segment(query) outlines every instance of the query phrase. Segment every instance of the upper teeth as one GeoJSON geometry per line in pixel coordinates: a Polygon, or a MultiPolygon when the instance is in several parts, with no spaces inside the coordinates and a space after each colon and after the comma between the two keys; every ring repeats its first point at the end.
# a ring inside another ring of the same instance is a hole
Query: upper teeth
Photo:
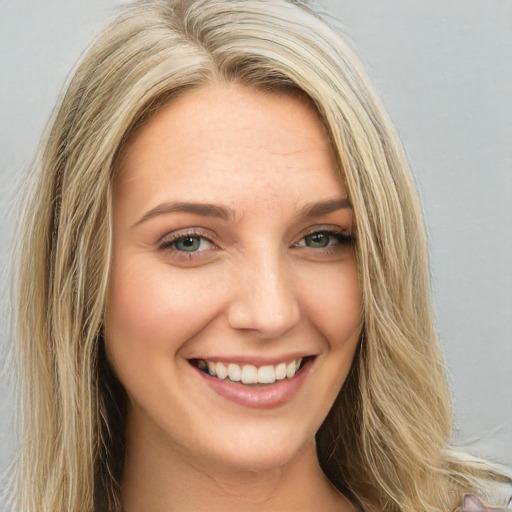
{"type": "Polygon", "coordinates": [[[280,380],[293,377],[299,369],[302,362],[302,357],[288,363],[284,362],[277,365],[266,365],[258,367],[254,365],[240,365],[233,363],[214,362],[203,360],[199,360],[197,364],[198,368],[204,371],[208,371],[211,376],[215,376],[221,379],[229,378],[231,381],[238,382],[245,384],[268,384],[280,380]]]}

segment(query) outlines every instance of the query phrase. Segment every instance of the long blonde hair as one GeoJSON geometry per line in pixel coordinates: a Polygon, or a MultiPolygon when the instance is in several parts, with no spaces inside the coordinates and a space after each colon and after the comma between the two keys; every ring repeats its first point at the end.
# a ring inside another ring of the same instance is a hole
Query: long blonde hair
{"type": "Polygon", "coordinates": [[[103,316],[107,299],[111,245],[111,192],[117,157],[133,131],[166,102],[190,88],[213,81],[235,81],[252,87],[300,90],[309,97],[326,127],[353,205],[357,228],[357,251],[364,308],[364,331],[352,370],[317,438],[319,459],[326,474],[337,487],[366,511],[447,511],[463,490],[485,491],[485,481],[500,476],[486,465],[447,449],[451,433],[451,411],[444,366],[433,327],[426,238],[420,206],[401,145],[386,114],[353,53],[338,35],[302,0],[148,0],[131,5],[100,34],[82,60],[48,126],[30,175],[19,221],[15,276],[16,333],[23,433],[18,468],[18,508],[24,512],[119,511],[119,484],[123,467],[124,392],[105,359],[102,335],[103,316]]]}

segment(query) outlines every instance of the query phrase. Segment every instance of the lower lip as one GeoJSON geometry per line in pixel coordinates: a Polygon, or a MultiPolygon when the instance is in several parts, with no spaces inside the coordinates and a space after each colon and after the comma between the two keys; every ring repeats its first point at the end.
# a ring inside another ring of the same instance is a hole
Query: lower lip
{"type": "Polygon", "coordinates": [[[219,395],[237,404],[242,406],[260,409],[269,409],[282,406],[289,402],[298,392],[302,386],[312,366],[314,360],[313,359],[306,362],[299,372],[292,378],[287,378],[276,382],[272,384],[268,384],[255,387],[248,386],[228,380],[222,380],[205,373],[197,368],[195,368],[198,373],[204,380],[209,387],[219,395]]]}

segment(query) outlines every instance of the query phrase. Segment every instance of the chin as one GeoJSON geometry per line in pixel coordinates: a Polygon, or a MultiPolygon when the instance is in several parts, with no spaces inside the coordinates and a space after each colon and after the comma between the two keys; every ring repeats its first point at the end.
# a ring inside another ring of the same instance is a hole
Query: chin
{"type": "MultiPolygon", "coordinates": [[[[210,452],[210,457],[212,464],[241,471],[257,472],[281,468],[291,463],[310,446],[316,454],[314,434],[306,438],[299,436],[294,432],[279,435],[277,431],[267,430],[264,434],[259,436],[253,432],[240,432],[237,436],[223,442],[224,449],[219,452],[215,449],[210,452]]],[[[215,447],[216,448],[221,445],[220,441],[215,447]]]]}

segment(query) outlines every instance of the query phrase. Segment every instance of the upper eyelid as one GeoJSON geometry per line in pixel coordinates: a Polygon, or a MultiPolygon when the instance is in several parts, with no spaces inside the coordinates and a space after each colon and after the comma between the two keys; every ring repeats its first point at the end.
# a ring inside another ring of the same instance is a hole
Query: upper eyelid
{"type": "Polygon", "coordinates": [[[168,232],[163,235],[157,240],[156,244],[157,246],[161,244],[166,243],[173,242],[182,238],[191,237],[196,237],[203,238],[214,244],[215,244],[214,237],[209,233],[205,233],[202,229],[196,228],[183,228],[185,229],[177,230],[172,232],[168,232]]]}
{"type": "Polygon", "coordinates": [[[344,228],[340,226],[330,225],[324,226],[315,226],[309,229],[302,233],[298,239],[299,240],[307,236],[317,233],[322,233],[335,234],[349,236],[353,236],[353,229],[351,225],[350,228],[344,228]]]}
{"type": "Polygon", "coordinates": [[[351,229],[349,229],[343,228],[339,226],[330,225],[328,226],[316,226],[306,231],[303,236],[307,236],[308,234],[325,232],[328,233],[347,233],[347,234],[351,232],[351,229]]]}

